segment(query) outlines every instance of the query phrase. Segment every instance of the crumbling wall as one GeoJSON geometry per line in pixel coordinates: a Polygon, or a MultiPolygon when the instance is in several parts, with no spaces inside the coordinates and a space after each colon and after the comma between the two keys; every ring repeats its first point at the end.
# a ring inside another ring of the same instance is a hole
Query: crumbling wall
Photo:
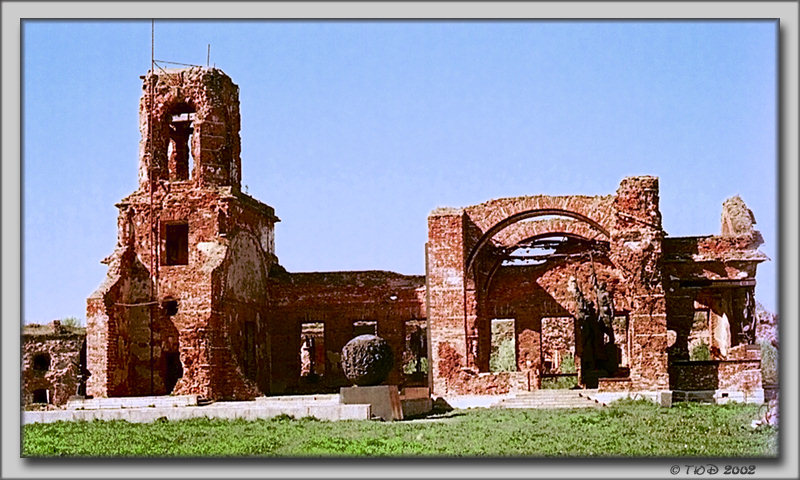
{"type": "Polygon", "coordinates": [[[710,358],[716,370],[716,387],[722,389],[749,391],[761,388],[760,372],[753,362],[758,359],[743,360],[738,352],[749,343],[756,341],[759,329],[754,296],[756,268],[759,263],[769,259],[756,248],[764,242],[761,234],[754,228],[755,218],[740,197],[736,196],[726,200],[723,205],[721,235],[709,236],[666,238],[664,242],[664,275],[669,329],[676,332],[676,341],[669,351],[671,377],[671,384],[680,389],[702,389],[691,378],[695,370],[712,367],[685,362],[699,341],[692,341],[693,336],[708,345],[710,358]],[[707,314],[707,322],[699,326],[695,320],[695,311],[701,320],[707,314]]]}
{"type": "Polygon", "coordinates": [[[191,179],[200,185],[232,186],[238,191],[241,183],[239,89],[220,69],[204,67],[193,67],[184,69],[161,69],[148,73],[144,78],[142,95],[139,108],[139,122],[142,139],[140,143],[140,159],[148,159],[153,151],[153,162],[140,162],[139,179],[140,190],[147,190],[151,174],[158,180],[170,181],[169,156],[171,115],[185,111],[194,113],[192,141],[190,148],[194,163],[191,179]]]}
{"type": "Polygon", "coordinates": [[[667,354],[668,342],[666,307],[662,282],[662,242],[664,235],[659,207],[659,186],[657,177],[644,176],[624,178],[621,182],[614,200],[616,222],[611,231],[611,261],[624,275],[624,290],[621,296],[631,303],[628,317],[630,333],[630,374],[633,388],[640,390],[660,390],[668,388],[667,354]]]}
{"type": "Polygon", "coordinates": [[[259,340],[267,337],[267,327],[265,317],[267,301],[267,263],[258,238],[252,232],[242,229],[232,236],[223,265],[219,270],[223,287],[215,310],[222,311],[224,342],[216,351],[218,356],[211,358],[213,378],[217,391],[232,392],[233,398],[250,398],[269,391],[269,354],[266,343],[259,340]]]}
{"type": "Polygon", "coordinates": [[[390,272],[367,271],[358,272],[280,273],[272,276],[269,282],[270,307],[268,315],[269,333],[271,339],[272,393],[319,391],[335,391],[338,387],[348,385],[340,366],[341,349],[354,335],[354,321],[373,321],[377,323],[377,334],[389,343],[395,359],[395,364],[385,383],[403,384],[409,379],[403,372],[403,354],[406,347],[406,321],[425,318],[424,295],[424,276],[406,276],[390,272]],[[319,378],[300,378],[301,327],[303,323],[324,323],[325,373],[319,378]]]}
{"type": "Polygon", "coordinates": [[[90,394],[98,396],[157,394],[195,394],[212,399],[251,398],[259,392],[255,385],[268,386],[268,350],[263,317],[267,303],[265,279],[270,266],[275,263],[273,228],[278,219],[271,208],[241,192],[238,87],[218,69],[196,67],[153,72],[145,76],[140,107],[140,188],[119,203],[118,246],[110,260],[108,280],[87,301],[91,379],[90,394]],[[247,361],[255,365],[256,372],[242,372],[244,346],[258,353],[247,361]],[[235,241],[243,231],[250,239],[246,248],[235,241]],[[178,129],[191,144],[184,148],[176,139],[178,129]],[[183,171],[191,157],[194,162],[191,172],[183,171]],[[252,279],[251,274],[264,279],[260,284],[252,279]],[[248,327],[251,318],[257,328],[248,327]]]}
{"type": "MultiPolygon", "coordinates": [[[[127,246],[121,246],[105,262],[110,266],[106,281],[87,299],[87,361],[91,375],[87,384],[87,395],[98,396],[142,395],[151,393],[151,343],[151,317],[154,307],[151,301],[152,288],[147,270],[138,259],[133,249],[127,246]]],[[[159,372],[153,371],[153,383],[162,381],[159,372]]]]}
{"type": "Polygon", "coordinates": [[[86,339],[84,329],[61,326],[57,320],[48,325],[31,324],[24,327],[22,337],[22,406],[31,406],[34,402],[34,392],[44,390],[46,399],[49,399],[49,405],[58,406],[65,404],[70,397],[77,394],[79,390],[82,361],[81,354],[86,339]]]}
{"type": "MultiPolygon", "coordinates": [[[[538,298],[531,292],[521,293],[531,281],[507,272],[522,271],[519,267],[491,267],[501,260],[496,253],[501,246],[508,247],[523,239],[545,234],[570,234],[589,240],[607,241],[610,249],[606,260],[610,269],[605,274],[617,311],[628,315],[631,342],[627,342],[630,356],[632,380],[636,389],[665,389],[668,382],[666,363],[666,317],[661,280],[661,243],[663,236],[658,201],[658,180],[653,177],[631,177],[622,180],[616,195],[601,196],[523,197],[495,200],[461,210],[440,208],[429,215],[428,274],[431,330],[434,344],[447,343],[449,347],[433,348],[431,352],[456,352],[461,368],[486,369],[486,355],[478,355],[476,362],[466,339],[472,331],[477,331],[480,351],[487,352],[490,341],[486,326],[490,318],[516,318],[518,333],[518,362],[521,368],[538,371],[541,321],[542,316],[572,316],[574,308],[566,291],[568,278],[575,275],[588,291],[593,284],[573,266],[560,270],[557,263],[551,263],[536,281],[542,293],[538,298]],[[491,284],[492,292],[482,290],[491,284]],[[504,285],[504,276],[511,279],[504,285]]],[[[464,385],[452,385],[453,376],[438,369],[434,360],[434,391],[464,391],[464,385]]]]}

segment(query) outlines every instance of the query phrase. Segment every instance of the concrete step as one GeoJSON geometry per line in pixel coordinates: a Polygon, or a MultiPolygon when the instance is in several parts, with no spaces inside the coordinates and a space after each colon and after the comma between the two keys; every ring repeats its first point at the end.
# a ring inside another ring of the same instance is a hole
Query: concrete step
{"type": "Polygon", "coordinates": [[[59,421],[123,420],[133,423],[149,423],[161,418],[169,420],[183,420],[193,418],[241,419],[250,420],[269,418],[281,415],[290,415],[296,418],[313,416],[322,420],[369,420],[371,416],[371,407],[367,404],[340,405],[336,404],[323,404],[299,406],[288,404],[282,406],[260,405],[253,401],[244,401],[240,402],[216,402],[210,405],[187,408],[167,408],[158,407],[81,410],[23,411],[22,424],[37,423],[49,423],[59,421]]]}
{"type": "Polygon", "coordinates": [[[88,399],[69,399],[66,405],[66,410],[89,410],[112,409],[149,408],[165,408],[198,406],[198,395],[177,395],[175,396],[151,396],[129,397],[94,398],[88,399]]]}
{"type": "Polygon", "coordinates": [[[266,396],[258,397],[254,400],[260,404],[273,404],[277,403],[282,404],[295,403],[299,404],[314,403],[340,403],[339,394],[312,394],[308,395],[294,395],[266,396]]]}
{"type": "Polygon", "coordinates": [[[502,408],[588,408],[605,406],[603,404],[587,397],[587,392],[583,390],[537,390],[539,391],[526,392],[518,394],[514,397],[508,398],[499,402],[494,406],[502,408]]]}

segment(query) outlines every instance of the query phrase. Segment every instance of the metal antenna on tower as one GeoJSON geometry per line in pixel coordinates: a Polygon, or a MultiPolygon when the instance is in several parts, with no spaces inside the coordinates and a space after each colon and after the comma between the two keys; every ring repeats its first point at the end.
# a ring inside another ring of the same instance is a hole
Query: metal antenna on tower
{"type": "MultiPolygon", "coordinates": [[[[158,252],[158,222],[154,208],[154,189],[156,181],[154,169],[153,124],[155,65],[154,54],[154,19],[151,19],[151,63],[148,90],[149,96],[148,107],[148,137],[147,142],[148,146],[149,164],[148,172],[150,217],[150,250],[151,302],[156,302],[158,294],[158,263],[156,259],[158,252]]],[[[154,379],[153,362],[154,351],[153,318],[157,311],[156,305],[151,304],[149,313],[150,347],[150,395],[154,394],[154,379]]]]}
{"type": "Polygon", "coordinates": [[[207,55],[207,67],[209,66],[210,62],[210,43],[208,44],[207,55]]]}

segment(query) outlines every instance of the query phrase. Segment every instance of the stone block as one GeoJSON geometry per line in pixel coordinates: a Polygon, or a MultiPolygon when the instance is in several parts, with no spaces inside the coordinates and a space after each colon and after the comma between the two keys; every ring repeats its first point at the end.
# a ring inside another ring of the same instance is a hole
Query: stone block
{"type": "Polygon", "coordinates": [[[422,398],[415,398],[401,399],[402,412],[404,418],[427,414],[432,410],[432,399],[429,397],[424,397],[422,398]]]}
{"type": "Polygon", "coordinates": [[[348,387],[342,387],[340,390],[340,400],[342,404],[370,404],[372,415],[380,418],[386,421],[403,420],[403,412],[398,390],[396,385],[377,385],[379,386],[358,387],[360,386],[348,387]]]}
{"type": "Polygon", "coordinates": [[[657,402],[659,406],[666,407],[672,407],[672,391],[659,391],[657,397],[657,402]]]}

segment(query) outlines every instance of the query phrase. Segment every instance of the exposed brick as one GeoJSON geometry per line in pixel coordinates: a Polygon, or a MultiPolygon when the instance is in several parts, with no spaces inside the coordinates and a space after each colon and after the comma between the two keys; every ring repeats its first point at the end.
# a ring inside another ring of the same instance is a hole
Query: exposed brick
{"type": "MultiPolygon", "coordinates": [[[[624,325],[614,325],[614,337],[625,367],[598,384],[605,390],[653,390],[695,383],[746,389],[760,388],[759,360],[744,344],[752,340],[756,325],[749,326],[756,265],[767,259],[757,248],[763,240],[753,226],[755,218],[739,198],[725,202],[720,236],[668,238],[662,228],[657,177],[625,177],[614,194],[596,196],[574,195],[501,198],[462,208],[436,208],[427,218],[426,276],[408,276],[384,271],[291,273],[279,266],[274,247],[275,210],[241,191],[239,88],[217,68],[196,67],[147,73],[140,108],[139,188],[118,203],[117,246],[107,259],[108,276],[87,300],[88,393],[97,397],[160,394],[194,394],[213,399],[245,399],[264,394],[334,390],[347,384],[339,365],[340,350],[357,332],[356,322],[375,326],[376,333],[388,342],[396,359],[409,359],[408,325],[427,325],[428,384],[434,394],[498,394],[538,388],[543,356],[574,350],[579,369],[582,352],[576,300],[568,288],[570,278],[594,302],[594,279],[605,286],[624,325]],[[489,372],[492,319],[514,319],[517,372],[489,372]],[[699,338],[694,325],[695,309],[709,310],[707,333],[715,364],[686,365],[691,339],[699,338]],[[301,366],[302,327],[310,323],[323,325],[315,338],[323,344],[314,354],[322,375],[309,375],[309,350],[301,366]],[[511,260],[520,247],[547,251],[536,241],[555,240],[549,253],[522,266],[511,260]],[[543,318],[563,318],[555,331],[542,333],[543,318]]],[[[41,337],[26,343],[26,353],[40,348],[75,353],[74,340],[58,339],[51,345],[41,337]]],[[[406,374],[398,360],[386,383],[405,385],[426,384],[426,380],[406,374]]],[[[58,403],[74,385],[63,372],[51,379],[58,403]]]]}

